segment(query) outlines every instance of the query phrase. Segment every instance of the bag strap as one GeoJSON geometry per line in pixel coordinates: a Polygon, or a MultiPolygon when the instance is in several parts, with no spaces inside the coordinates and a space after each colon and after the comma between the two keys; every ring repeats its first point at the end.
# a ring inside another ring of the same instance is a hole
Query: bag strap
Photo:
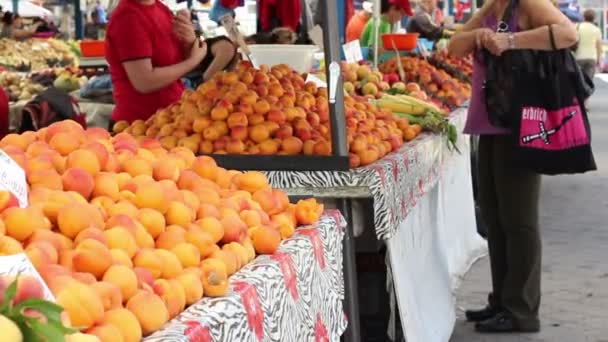
{"type": "Polygon", "coordinates": [[[556,44],[553,30],[552,25],[548,25],[549,32],[549,36],[551,45],[553,51],[557,50],[557,46],[556,44]]]}
{"type": "Polygon", "coordinates": [[[503,14],[502,18],[498,24],[497,27],[497,31],[500,32],[507,32],[512,31],[510,27],[509,28],[509,24],[513,16],[513,13],[518,0],[510,0],[503,14]]]}

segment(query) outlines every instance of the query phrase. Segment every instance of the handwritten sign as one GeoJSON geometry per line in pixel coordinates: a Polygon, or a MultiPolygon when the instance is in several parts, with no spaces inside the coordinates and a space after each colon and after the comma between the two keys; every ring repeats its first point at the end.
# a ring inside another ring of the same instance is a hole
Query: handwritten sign
{"type": "Polygon", "coordinates": [[[327,82],[326,82],[317,76],[313,74],[308,74],[307,77],[306,82],[312,82],[318,87],[328,88],[327,87],[327,82]]]}
{"type": "Polygon", "coordinates": [[[5,256],[0,256],[0,275],[9,275],[13,276],[22,275],[28,275],[37,279],[42,285],[44,292],[44,299],[55,302],[55,298],[50,290],[25,253],[24,253],[5,256]]]}
{"type": "Polygon", "coordinates": [[[355,40],[350,42],[343,45],[343,49],[347,63],[356,63],[364,59],[363,58],[363,57],[359,40],[355,40]]]}
{"type": "Polygon", "coordinates": [[[0,150],[0,188],[11,192],[16,197],[19,202],[19,206],[23,208],[28,205],[28,191],[25,172],[11,157],[2,150],[0,150]]]}

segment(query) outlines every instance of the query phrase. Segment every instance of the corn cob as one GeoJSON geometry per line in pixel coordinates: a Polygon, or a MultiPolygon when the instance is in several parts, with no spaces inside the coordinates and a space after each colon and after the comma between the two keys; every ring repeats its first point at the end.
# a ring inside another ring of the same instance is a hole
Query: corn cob
{"type": "Polygon", "coordinates": [[[385,95],[382,97],[392,98],[397,101],[400,101],[412,104],[413,105],[421,106],[430,111],[439,112],[437,113],[445,114],[443,110],[433,104],[405,94],[402,94],[398,95],[385,95]]]}
{"type": "Polygon", "coordinates": [[[410,103],[396,99],[386,97],[382,97],[382,98],[376,101],[376,105],[382,108],[391,110],[394,113],[402,113],[414,115],[422,115],[427,112],[427,108],[416,104],[410,103]]]}

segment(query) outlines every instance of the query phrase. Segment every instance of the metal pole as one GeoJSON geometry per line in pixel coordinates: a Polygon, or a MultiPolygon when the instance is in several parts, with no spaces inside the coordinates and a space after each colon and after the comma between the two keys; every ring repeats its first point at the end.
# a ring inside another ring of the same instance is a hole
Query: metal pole
{"type": "Polygon", "coordinates": [[[12,12],[14,13],[18,13],[18,0],[12,0],[12,12]]]}
{"type": "Polygon", "coordinates": [[[374,64],[374,69],[377,70],[378,68],[379,50],[378,52],[379,46],[379,28],[381,12],[381,0],[375,0],[373,7],[373,24],[374,32],[373,30],[374,38],[373,52],[374,64]]]}
{"type": "Polygon", "coordinates": [[[355,243],[355,239],[353,235],[352,212],[352,204],[351,199],[337,199],[337,206],[346,220],[347,224],[345,228],[345,234],[343,242],[343,263],[345,294],[345,311],[348,318],[348,327],[344,334],[344,341],[353,342],[361,342],[361,332],[358,296],[358,288],[356,264],[355,243]]]}
{"type": "Polygon", "coordinates": [[[84,35],[83,20],[83,18],[81,6],[81,2],[80,0],[76,0],[75,2],[74,13],[74,21],[76,38],[78,39],[82,39],[84,35]]]}
{"type": "MultiPolygon", "coordinates": [[[[325,65],[328,84],[331,84],[330,66],[333,62],[340,63],[340,53],[341,47],[338,34],[337,19],[337,5],[335,1],[325,0],[323,2],[325,18],[324,19],[325,26],[323,33],[325,56],[325,65]]],[[[335,99],[334,103],[329,103],[331,125],[332,143],[332,148],[334,156],[348,156],[348,152],[346,134],[346,130],[344,106],[344,96],[342,78],[339,76],[336,86],[335,99]]],[[[329,88],[327,92],[332,92],[329,88]]]]}

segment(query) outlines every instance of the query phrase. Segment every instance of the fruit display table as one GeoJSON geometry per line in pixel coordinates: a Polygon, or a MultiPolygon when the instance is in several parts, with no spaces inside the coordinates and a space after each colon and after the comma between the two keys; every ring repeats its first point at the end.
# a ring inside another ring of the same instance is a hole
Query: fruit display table
{"type": "Polygon", "coordinates": [[[315,226],[300,227],[292,237],[284,241],[274,255],[261,256],[230,277],[231,294],[220,298],[206,298],[188,308],[163,328],[144,340],[148,342],[175,341],[207,341],[336,341],[346,328],[347,322],[342,309],[344,290],[342,271],[342,241],[346,223],[338,211],[327,211],[315,226]]]}
{"type": "MultiPolygon", "coordinates": [[[[274,171],[266,173],[273,186],[284,190],[291,195],[312,195],[318,198],[340,199],[343,203],[340,207],[350,225],[346,232],[344,251],[345,265],[346,311],[349,321],[349,341],[359,341],[356,274],[354,270],[354,251],[351,200],[361,198],[373,198],[373,214],[373,220],[377,237],[387,243],[392,273],[404,331],[407,338],[412,341],[445,341],[451,333],[454,322],[454,303],[451,292],[473,261],[486,253],[483,241],[476,233],[472,188],[471,183],[468,139],[464,135],[459,138],[458,146],[460,153],[448,149],[444,138],[429,134],[424,134],[418,138],[373,164],[349,171],[300,172],[274,171]]],[[[466,108],[461,108],[452,113],[451,120],[461,132],[466,116],[466,108]]]]}

